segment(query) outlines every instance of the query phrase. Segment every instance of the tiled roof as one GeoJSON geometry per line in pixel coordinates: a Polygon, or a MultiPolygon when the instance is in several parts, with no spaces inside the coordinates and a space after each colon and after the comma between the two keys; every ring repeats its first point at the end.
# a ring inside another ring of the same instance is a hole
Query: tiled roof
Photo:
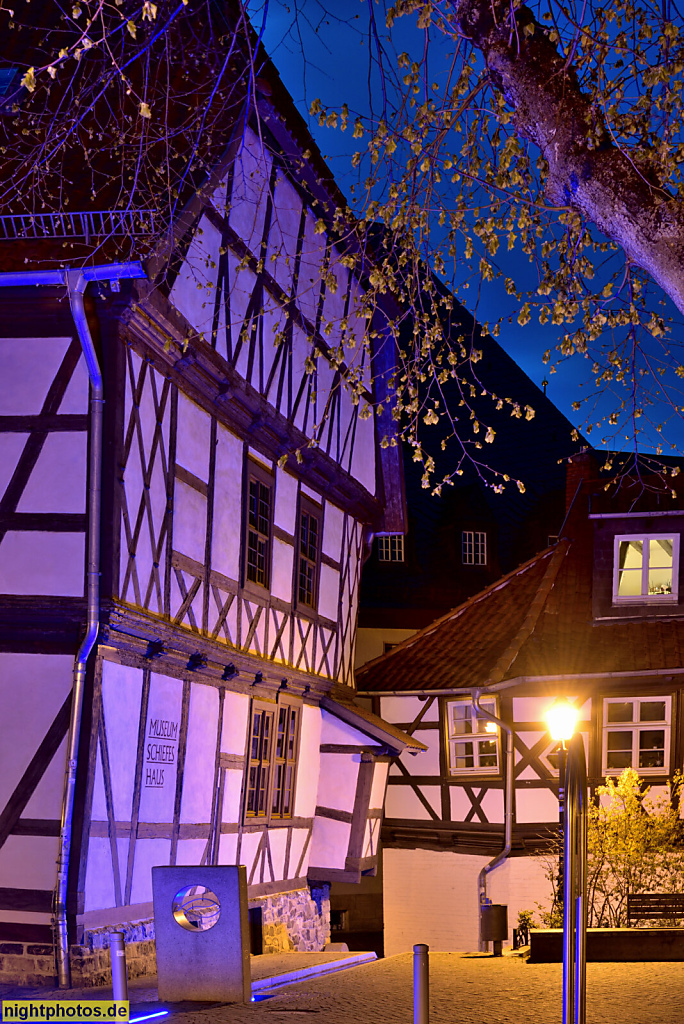
{"type": "Polygon", "coordinates": [[[358,671],[356,681],[359,692],[431,690],[484,686],[515,678],[612,673],[651,672],[684,667],[684,618],[649,618],[604,622],[592,619],[592,526],[586,518],[574,531],[575,538],[546,551],[406,641],[358,671]]]}
{"type": "Polygon", "coordinates": [[[548,549],[415,635],[404,641],[382,657],[363,666],[356,674],[357,687],[360,692],[429,689],[437,690],[482,685],[504,677],[508,666],[534,625],[543,597],[566,554],[568,544],[564,542],[553,549],[548,549]]]}

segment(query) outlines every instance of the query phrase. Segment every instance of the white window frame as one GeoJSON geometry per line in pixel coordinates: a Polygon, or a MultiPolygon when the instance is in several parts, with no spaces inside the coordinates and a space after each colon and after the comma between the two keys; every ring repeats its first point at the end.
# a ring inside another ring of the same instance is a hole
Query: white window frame
{"type": "Polygon", "coordinates": [[[671,696],[656,695],[652,696],[627,697],[623,696],[603,699],[602,760],[602,772],[604,776],[618,777],[623,768],[608,768],[608,734],[613,732],[632,733],[631,756],[631,767],[641,775],[670,775],[671,721],[671,696]],[[661,730],[664,732],[664,765],[660,767],[639,767],[639,754],[640,750],[639,739],[641,732],[661,730]],[[665,717],[664,721],[641,722],[639,711],[642,703],[663,702],[665,706],[665,717]],[[608,722],[608,707],[612,704],[625,704],[630,702],[633,706],[632,722],[608,722]]]}
{"type": "MultiPolygon", "coordinates": [[[[495,733],[485,733],[485,726],[488,720],[478,715],[469,698],[446,701],[445,708],[447,755],[450,775],[480,775],[484,774],[495,775],[500,773],[500,744],[498,727],[495,733]],[[471,733],[455,733],[453,726],[453,707],[467,705],[470,709],[471,733]],[[456,767],[456,743],[473,743],[473,753],[474,763],[472,767],[456,767]],[[496,756],[496,764],[491,766],[480,766],[480,746],[482,742],[495,742],[496,756]]],[[[481,698],[480,705],[498,717],[497,702],[495,698],[481,698]]]]}
{"type": "Polygon", "coordinates": [[[677,533],[642,533],[636,534],[617,535],[614,539],[613,580],[613,604],[617,605],[626,604],[657,604],[678,603],[679,540],[681,536],[677,533]],[[645,552],[650,552],[650,540],[672,540],[673,544],[672,565],[672,594],[648,594],[649,559],[645,552]],[[644,546],[644,556],[642,560],[641,579],[641,595],[618,596],[619,580],[619,558],[620,542],[641,541],[644,546]]]}
{"type": "Polygon", "coordinates": [[[385,534],[377,537],[377,546],[378,560],[387,563],[395,563],[404,562],[405,558],[404,547],[404,534],[385,534]]]}
{"type": "Polygon", "coordinates": [[[464,530],[462,533],[462,564],[483,566],[487,565],[487,531],[464,530]]]}

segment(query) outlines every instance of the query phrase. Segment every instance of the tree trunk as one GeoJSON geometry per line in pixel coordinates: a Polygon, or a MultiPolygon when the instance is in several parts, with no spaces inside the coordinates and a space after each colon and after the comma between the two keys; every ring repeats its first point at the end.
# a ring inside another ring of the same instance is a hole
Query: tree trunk
{"type": "Polygon", "coordinates": [[[459,31],[482,53],[493,82],[513,108],[513,122],[518,133],[538,146],[551,168],[545,191],[551,203],[572,207],[622,247],[628,259],[646,270],[684,314],[684,211],[682,203],[636,167],[624,152],[611,143],[607,131],[597,149],[589,143],[603,123],[601,114],[581,91],[575,72],[548,37],[547,30],[536,21],[531,11],[523,5],[515,13],[515,26],[511,21],[510,0],[456,0],[453,8],[459,31]]]}

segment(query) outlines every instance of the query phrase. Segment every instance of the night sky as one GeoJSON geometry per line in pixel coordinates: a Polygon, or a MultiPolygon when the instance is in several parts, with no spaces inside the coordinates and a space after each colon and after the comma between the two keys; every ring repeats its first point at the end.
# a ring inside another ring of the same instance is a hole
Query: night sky
{"type": "MultiPolygon", "coordinates": [[[[309,117],[309,106],[315,98],[337,110],[346,101],[351,113],[367,114],[380,95],[377,63],[369,53],[373,48],[369,11],[375,10],[377,35],[386,43],[383,5],[370,5],[364,0],[327,0],[324,6],[317,0],[254,0],[248,5],[255,30],[262,35],[263,42],[341,188],[353,206],[350,188],[358,173],[351,169],[351,154],[363,144],[352,138],[352,133],[318,126],[317,118],[309,117]]],[[[586,412],[573,410],[572,402],[596,391],[589,360],[578,355],[564,361],[557,373],[550,373],[541,356],[548,349],[553,350],[565,328],[538,325],[535,315],[524,328],[516,322],[518,306],[504,291],[503,277],[513,273],[519,286],[537,286],[534,272],[522,252],[505,253],[502,246],[493,262],[503,271],[502,279],[485,285],[477,296],[475,288],[458,296],[481,323],[512,315],[512,324],[503,323],[498,341],[538,386],[546,379],[548,397],[584,433],[586,412]]],[[[394,50],[386,52],[391,65],[396,66],[394,52],[405,51],[420,61],[423,55],[425,36],[416,26],[415,16],[398,18],[393,29],[394,50]]],[[[437,80],[448,64],[451,42],[435,32],[429,50],[430,77],[437,80]]],[[[684,428],[675,421],[667,433],[668,440],[684,446],[684,428]]],[[[595,429],[588,438],[598,448],[606,430],[595,429]]],[[[605,399],[598,407],[605,412],[616,404],[605,399]]],[[[667,409],[653,413],[655,419],[668,419],[667,409]]],[[[619,440],[628,450],[632,447],[621,434],[619,440]]],[[[662,454],[676,454],[668,445],[662,454]]],[[[643,443],[643,451],[655,450],[643,443]]]]}

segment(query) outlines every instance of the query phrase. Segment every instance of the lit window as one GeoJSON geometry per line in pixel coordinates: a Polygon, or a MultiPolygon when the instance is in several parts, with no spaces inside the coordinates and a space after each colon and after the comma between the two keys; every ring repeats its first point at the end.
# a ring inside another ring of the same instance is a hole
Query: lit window
{"type": "Polygon", "coordinates": [[[316,607],[320,556],[320,511],[302,497],[300,510],[299,523],[298,584],[297,596],[298,606],[316,607]]]}
{"type": "Polygon", "coordinates": [[[603,775],[619,775],[624,768],[634,768],[642,774],[667,774],[669,770],[669,756],[671,723],[671,697],[642,697],[636,698],[609,698],[604,700],[603,753],[603,775]]]}
{"type": "Polygon", "coordinates": [[[478,531],[462,531],[462,560],[463,564],[477,565],[487,565],[487,536],[486,532],[478,531]]]}
{"type": "Polygon", "coordinates": [[[404,562],[404,536],[400,534],[392,534],[378,537],[377,542],[378,560],[388,562],[404,562]]]}
{"type": "MultiPolygon", "coordinates": [[[[450,774],[471,773],[495,773],[499,770],[498,733],[497,727],[474,709],[472,703],[469,699],[448,702],[446,706],[450,774]]],[[[480,701],[482,707],[491,713],[496,714],[496,703],[494,699],[480,701]]]]}
{"type": "Polygon", "coordinates": [[[263,705],[255,702],[252,711],[245,817],[250,820],[259,819],[266,821],[293,817],[294,793],[299,737],[299,709],[291,704],[263,705]]]}
{"type": "Polygon", "coordinates": [[[613,603],[672,602],[678,599],[679,534],[665,535],[625,535],[615,537],[613,592],[613,603]]]}
{"type": "Polygon", "coordinates": [[[254,464],[250,463],[247,484],[247,493],[245,577],[247,581],[268,588],[270,583],[270,561],[272,514],[272,496],[273,482],[271,477],[254,464]]]}

